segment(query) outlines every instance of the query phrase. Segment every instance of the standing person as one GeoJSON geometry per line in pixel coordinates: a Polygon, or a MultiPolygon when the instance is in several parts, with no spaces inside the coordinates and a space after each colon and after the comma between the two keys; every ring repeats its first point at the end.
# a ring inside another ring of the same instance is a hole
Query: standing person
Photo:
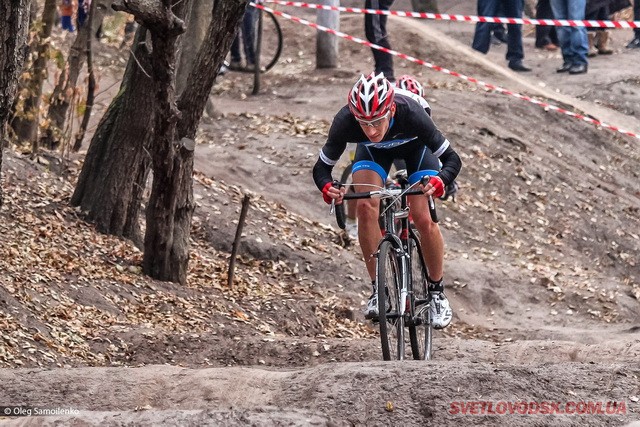
{"type": "Polygon", "coordinates": [[[75,30],[73,23],[73,17],[74,9],[73,0],[61,0],[59,7],[61,19],[61,27],[69,32],[73,33],[75,30]]]}
{"type": "MultiPolygon", "coordinates": [[[[524,5],[523,0],[478,0],[477,7],[479,16],[522,18],[523,10],[524,5]]],[[[522,24],[508,24],[507,39],[507,50],[506,57],[509,68],[515,71],[522,72],[527,72],[532,70],[528,67],[523,64],[524,54],[522,39],[522,24]]],[[[486,54],[489,50],[491,39],[491,33],[494,23],[482,22],[477,22],[474,37],[472,44],[473,49],[486,54]]]]}
{"type": "MultiPolygon", "coordinates": [[[[640,28],[634,28],[634,38],[628,43],[626,47],[635,49],[640,48],[640,28]]],[[[634,21],[640,21],[640,0],[634,0],[633,11],[634,21]]]]}
{"type": "MultiPolygon", "coordinates": [[[[381,74],[373,73],[366,77],[362,75],[349,92],[348,103],[335,116],[326,142],[313,169],[313,178],[316,185],[322,192],[324,201],[330,204],[334,199],[339,205],[347,189],[334,187],[331,173],[334,166],[346,148],[348,142],[358,142],[352,176],[357,191],[368,191],[371,185],[383,186],[394,159],[405,160],[410,183],[417,183],[432,170],[439,170],[438,158],[443,164],[437,176],[432,176],[422,188],[426,196],[440,197],[444,192],[445,185],[453,181],[461,170],[461,159],[435,125],[423,107],[417,102],[401,94],[396,94],[393,85],[381,74]]],[[[432,221],[428,209],[426,197],[422,196],[409,196],[409,202],[413,221],[420,234],[423,255],[428,271],[428,289],[435,301],[431,314],[435,328],[444,328],[452,321],[452,311],[444,292],[443,274],[444,254],[444,241],[438,225],[432,221]]],[[[372,319],[378,316],[377,293],[375,287],[375,253],[380,236],[378,221],[380,200],[375,199],[359,199],[357,203],[358,237],[373,291],[365,311],[365,318],[372,319]]]]}
{"type": "Polygon", "coordinates": [[[240,49],[241,43],[245,54],[246,65],[245,68],[249,70],[255,70],[255,65],[256,61],[255,56],[256,30],[256,25],[259,11],[256,7],[247,6],[246,10],[242,19],[241,25],[231,47],[231,60],[229,68],[232,70],[237,70],[242,69],[242,58],[240,49]]]}
{"type": "MultiPolygon", "coordinates": [[[[562,26],[557,28],[558,36],[563,58],[563,63],[561,67],[556,70],[558,73],[581,74],[587,73],[588,67],[588,59],[587,61],[588,48],[587,33],[585,27],[572,27],[562,26]]],[[[585,20],[586,0],[551,0],[551,5],[555,19],[578,20],[585,20]]]]}
{"type": "MultiPolygon", "coordinates": [[[[369,42],[386,48],[391,49],[386,27],[387,21],[387,15],[371,14],[365,14],[365,33],[366,37],[369,42]]],[[[388,80],[393,83],[395,82],[393,59],[392,55],[373,48],[371,48],[374,60],[374,69],[376,74],[383,73],[388,80]]],[[[392,5],[394,0],[365,0],[365,8],[370,9],[389,10],[392,5]]]]}
{"type": "MultiPolygon", "coordinates": [[[[551,51],[555,51],[558,50],[559,41],[557,35],[556,29],[554,26],[540,25],[536,25],[536,36],[535,47],[551,51]]],[[[539,0],[536,5],[536,12],[535,19],[554,19],[552,10],[550,0],[539,0]]]]}

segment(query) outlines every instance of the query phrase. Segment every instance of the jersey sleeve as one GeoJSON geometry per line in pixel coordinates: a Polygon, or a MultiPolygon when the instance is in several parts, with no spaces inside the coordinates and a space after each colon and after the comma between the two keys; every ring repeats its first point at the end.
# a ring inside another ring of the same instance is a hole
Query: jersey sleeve
{"type": "Polygon", "coordinates": [[[313,180],[320,191],[327,183],[332,181],[332,177],[331,173],[333,168],[338,161],[345,150],[350,136],[353,134],[351,115],[347,107],[344,107],[335,117],[329,131],[328,137],[326,142],[320,151],[319,156],[313,168],[313,180]]]}
{"type": "Polygon", "coordinates": [[[417,114],[413,113],[412,117],[414,121],[413,126],[417,130],[419,138],[424,141],[427,146],[432,152],[441,161],[442,165],[441,171],[438,174],[446,186],[455,179],[461,170],[462,164],[461,159],[452,147],[449,141],[440,131],[429,116],[426,114],[417,114]]]}

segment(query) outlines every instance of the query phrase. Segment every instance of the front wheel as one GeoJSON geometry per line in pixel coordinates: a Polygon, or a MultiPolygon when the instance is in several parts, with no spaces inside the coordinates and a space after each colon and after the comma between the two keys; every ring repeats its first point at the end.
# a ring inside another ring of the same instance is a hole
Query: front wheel
{"type": "Polygon", "coordinates": [[[431,360],[432,354],[432,328],[430,314],[431,314],[427,288],[427,271],[422,256],[420,242],[412,233],[408,241],[411,264],[411,279],[413,294],[413,304],[414,308],[409,325],[409,333],[413,358],[417,360],[431,360]]]}
{"type": "Polygon", "coordinates": [[[403,360],[405,355],[404,338],[404,318],[400,313],[399,306],[400,298],[399,293],[401,276],[395,249],[390,241],[384,241],[380,246],[378,255],[377,270],[377,288],[379,323],[382,351],[384,360],[403,360]]]}

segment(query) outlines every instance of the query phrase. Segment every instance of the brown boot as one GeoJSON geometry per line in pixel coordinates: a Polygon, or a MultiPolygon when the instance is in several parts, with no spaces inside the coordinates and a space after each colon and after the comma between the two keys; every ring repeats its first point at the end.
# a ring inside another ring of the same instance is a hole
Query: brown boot
{"type": "Polygon", "coordinates": [[[596,36],[601,32],[587,32],[588,38],[588,57],[593,57],[597,55],[598,54],[598,50],[596,47],[596,36]]]}
{"type": "Polygon", "coordinates": [[[609,47],[610,33],[606,29],[602,31],[596,31],[597,37],[596,35],[595,45],[599,54],[608,55],[612,54],[613,50],[609,47]]]}

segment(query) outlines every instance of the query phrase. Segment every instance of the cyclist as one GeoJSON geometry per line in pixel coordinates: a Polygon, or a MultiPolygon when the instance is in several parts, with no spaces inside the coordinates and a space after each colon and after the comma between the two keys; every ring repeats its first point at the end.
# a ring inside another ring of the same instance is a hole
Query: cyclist
{"type": "MultiPolygon", "coordinates": [[[[395,89],[395,93],[404,95],[416,101],[427,113],[431,118],[432,110],[428,102],[424,97],[424,89],[417,79],[410,75],[403,75],[397,81],[395,89]]],[[[346,219],[345,225],[347,233],[350,237],[355,239],[357,236],[357,225],[355,209],[356,200],[347,200],[346,219]]],[[[451,196],[455,203],[455,195],[458,189],[458,186],[455,180],[446,185],[444,194],[439,198],[446,201],[451,196]]],[[[406,169],[405,162],[401,159],[394,159],[393,164],[397,170],[406,169]]],[[[354,153],[350,153],[352,162],[354,153]]]]}
{"type": "MultiPolygon", "coordinates": [[[[426,196],[440,197],[444,192],[444,186],[454,180],[461,168],[461,159],[435,125],[424,109],[416,102],[401,94],[396,94],[393,86],[381,73],[377,75],[373,73],[366,77],[362,75],[349,92],[348,103],[335,116],[326,142],[313,169],[313,177],[316,185],[322,192],[325,203],[341,203],[346,190],[332,186],[332,169],[346,148],[347,142],[358,142],[352,176],[357,191],[370,191],[369,185],[383,186],[394,158],[403,159],[406,163],[410,183],[417,182],[431,170],[439,170],[439,158],[443,168],[421,188],[426,196]]],[[[434,328],[444,328],[451,322],[452,311],[444,292],[443,276],[444,242],[438,225],[430,219],[426,197],[410,196],[409,200],[414,224],[420,233],[423,252],[428,270],[428,289],[433,297],[432,314],[434,328]]],[[[375,287],[375,253],[380,235],[378,224],[379,199],[359,199],[357,208],[359,241],[373,290],[365,311],[365,318],[376,318],[378,314],[377,293],[375,287]]]]}

